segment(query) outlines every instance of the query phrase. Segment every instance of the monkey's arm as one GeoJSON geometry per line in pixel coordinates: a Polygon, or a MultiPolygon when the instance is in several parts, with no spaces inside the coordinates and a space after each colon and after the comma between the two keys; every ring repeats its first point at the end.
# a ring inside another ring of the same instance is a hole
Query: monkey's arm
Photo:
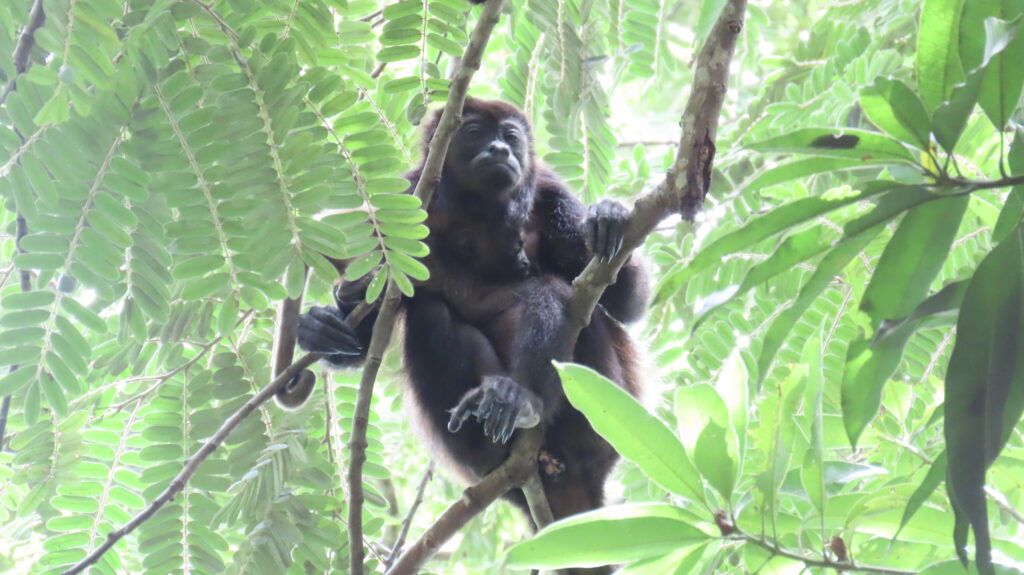
{"type": "MultiPolygon", "coordinates": [[[[570,281],[579,275],[592,257],[608,258],[617,254],[622,245],[622,233],[629,213],[626,208],[614,200],[603,200],[591,206],[585,206],[560,182],[552,176],[542,176],[539,181],[534,216],[540,223],[542,245],[540,249],[541,265],[558,273],[570,281]]],[[[628,323],[638,320],[647,309],[650,293],[649,277],[641,258],[632,254],[620,270],[615,283],[606,289],[599,302],[611,317],[621,322],[628,323]]]]}
{"type": "MultiPolygon", "coordinates": [[[[446,425],[449,432],[458,433],[472,416],[481,424],[483,433],[496,442],[507,442],[517,427],[530,427],[537,424],[542,400],[528,389],[509,378],[497,351],[487,336],[477,328],[460,320],[443,300],[431,294],[421,292],[407,302],[405,356],[406,366],[417,400],[440,428],[446,425]]],[[[481,433],[475,425],[462,433],[481,433]]]]}

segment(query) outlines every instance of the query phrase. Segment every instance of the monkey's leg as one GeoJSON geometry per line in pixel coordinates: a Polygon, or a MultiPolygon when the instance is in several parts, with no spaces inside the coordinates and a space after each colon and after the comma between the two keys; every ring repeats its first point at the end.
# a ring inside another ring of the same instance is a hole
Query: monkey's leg
{"type": "Polygon", "coordinates": [[[479,479],[507,458],[508,446],[493,443],[483,433],[483,423],[476,418],[465,418],[455,432],[450,432],[451,411],[473,390],[480,386],[482,379],[503,373],[503,368],[491,344],[479,330],[458,320],[442,300],[424,293],[418,293],[416,297],[406,301],[405,362],[414,403],[426,416],[431,436],[439,440],[447,450],[449,456],[468,471],[471,478],[479,479]]]}

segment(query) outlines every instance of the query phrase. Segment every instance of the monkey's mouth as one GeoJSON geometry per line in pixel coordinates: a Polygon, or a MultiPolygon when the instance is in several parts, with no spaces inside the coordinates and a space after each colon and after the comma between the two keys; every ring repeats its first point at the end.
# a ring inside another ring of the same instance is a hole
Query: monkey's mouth
{"type": "Polygon", "coordinates": [[[514,180],[518,179],[520,172],[518,166],[506,160],[500,159],[495,159],[493,160],[485,160],[480,162],[479,167],[482,170],[493,173],[502,173],[514,180]]]}

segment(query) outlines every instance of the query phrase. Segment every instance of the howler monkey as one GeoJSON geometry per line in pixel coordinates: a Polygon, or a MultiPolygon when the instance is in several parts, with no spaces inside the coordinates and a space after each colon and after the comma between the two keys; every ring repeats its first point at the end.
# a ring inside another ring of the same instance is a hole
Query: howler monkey
{"type": "MultiPolygon", "coordinates": [[[[405,314],[404,362],[408,377],[408,402],[420,417],[426,435],[444,458],[469,481],[477,481],[508,457],[508,442],[517,427],[545,426],[544,453],[558,464],[545,466],[541,478],[555,519],[602,506],[604,481],[618,457],[610,445],[594,432],[586,418],[567,403],[551,359],[568,359],[592,367],[636,396],[640,384],[635,347],[620,322],[636,321],[645,310],[649,293],[646,272],[636,258],[630,258],[606,292],[572,350],[566,334],[566,305],[573,281],[592,257],[610,259],[620,251],[627,210],[610,199],[585,208],[556,176],[536,160],[529,121],[515,106],[502,102],[470,99],[466,101],[461,124],[450,146],[428,217],[430,255],[425,260],[432,277],[403,303],[405,314]]],[[[371,315],[353,331],[343,321],[364,295],[365,282],[343,282],[335,291],[336,307],[314,307],[299,320],[298,341],[304,349],[327,354],[326,362],[338,368],[361,364],[375,316],[371,315]]],[[[424,130],[423,156],[441,116],[437,111],[424,130]]],[[[508,497],[525,510],[525,497],[517,490],[508,497]]],[[[422,164],[407,176],[414,186],[422,170],[422,164]]]]}

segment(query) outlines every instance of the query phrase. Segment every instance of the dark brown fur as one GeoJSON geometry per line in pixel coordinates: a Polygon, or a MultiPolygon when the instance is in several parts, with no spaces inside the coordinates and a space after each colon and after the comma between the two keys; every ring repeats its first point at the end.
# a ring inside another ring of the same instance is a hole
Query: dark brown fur
{"type": "MultiPolygon", "coordinates": [[[[565,305],[571,292],[571,283],[592,257],[582,230],[587,211],[555,174],[537,162],[527,120],[517,108],[506,103],[468,99],[463,117],[499,122],[513,117],[527,131],[528,145],[521,182],[511,193],[492,196],[468,191],[457,183],[465,174],[454,173],[459,160],[450,153],[428,214],[430,256],[425,260],[432,277],[404,302],[406,318],[404,352],[410,402],[422,416],[424,431],[465,478],[476,481],[500,464],[508,455],[508,445],[491,441],[478,421],[471,419],[456,433],[447,431],[450,411],[488,375],[506,375],[541,398],[546,457],[565,467],[558,474],[542,473],[545,489],[556,519],[602,506],[604,484],[618,457],[610,445],[595,433],[584,416],[568,404],[549,360],[568,358],[596,369],[635,396],[641,390],[635,348],[620,322],[636,321],[646,308],[648,292],[646,273],[634,258],[623,267],[614,286],[610,286],[572,350],[565,340],[565,305]],[[518,266],[525,254],[528,266],[518,266]]],[[[343,285],[338,307],[350,310],[360,290],[343,285]]],[[[425,128],[424,153],[439,121],[440,113],[432,117],[425,128]]],[[[525,511],[523,494],[517,490],[508,497],[525,511]]],[[[423,165],[408,175],[413,186],[417,182],[423,165]]],[[[360,358],[341,358],[340,365],[359,363],[360,358]]],[[[365,321],[358,333],[368,335],[370,321],[365,321]]],[[[585,573],[608,573],[602,567],[585,573]]]]}

